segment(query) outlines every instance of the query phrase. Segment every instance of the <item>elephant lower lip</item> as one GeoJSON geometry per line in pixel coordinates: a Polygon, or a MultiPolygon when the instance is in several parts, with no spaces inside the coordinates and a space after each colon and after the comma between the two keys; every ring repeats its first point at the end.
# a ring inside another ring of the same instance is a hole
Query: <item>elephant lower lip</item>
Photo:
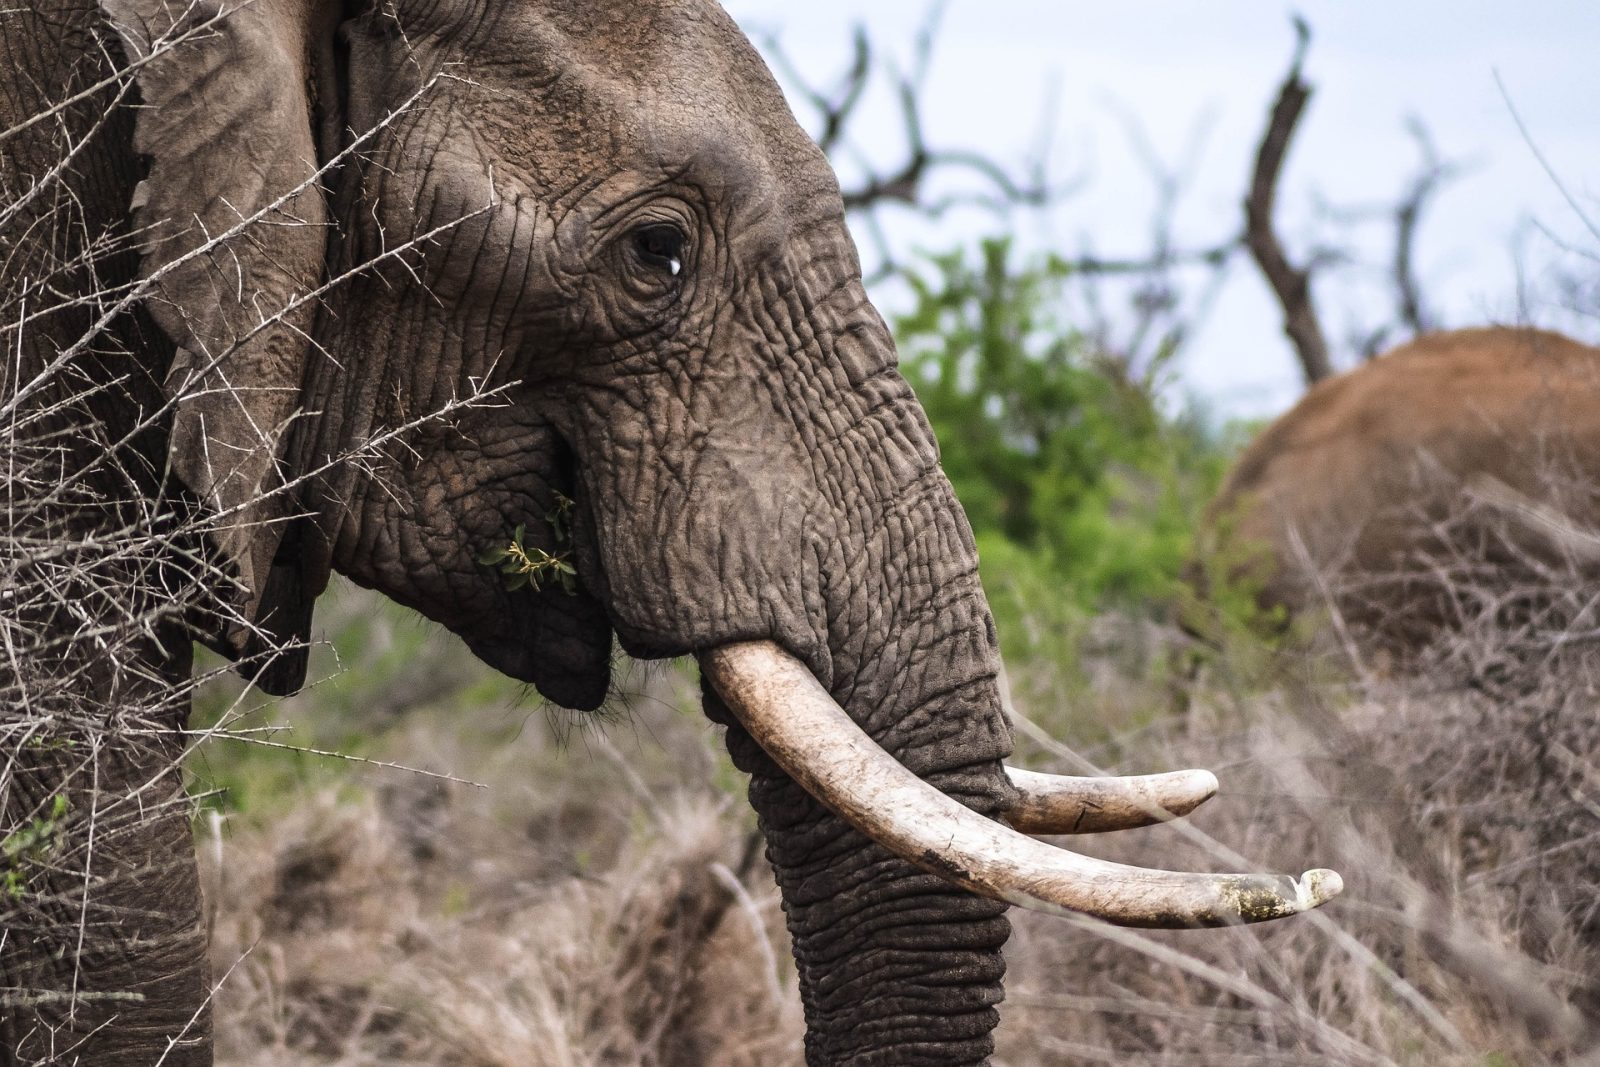
{"type": "MultiPolygon", "coordinates": [[[[470,650],[490,667],[520,681],[532,684],[541,696],[563,707],[579,711],[593,711],[604,703],[610,688],[609,657],[610,648],[609,633],[602,622],[595,628],[603,639],[567,640],[564,648],[553,647],[549,642],[497,639],[477,641],[466,639],[470,650]]],[[[598,619],[598,607],[589,610],[598,619]]]]}
{"type": "Polygon", "coordinates": [[[540,529],[542,551],[570,563],[577,573],[563,581],[550,580],[503,593],[511,625],[498,615],[474,620],[460,631],[475,655],[502,673],[532,684],[543,697],[571,710],[592,711],[603,704],[610,690],[613,633],[605,606],[604,577],[597,564],[597,554],[584,548],[591,543],[593,526],[582,503],[580,473],[574,451],[559,433],[549,428],[548,465],[541,468],[543,490],[535,494],[524,520],[528,530],[540,529]]]}

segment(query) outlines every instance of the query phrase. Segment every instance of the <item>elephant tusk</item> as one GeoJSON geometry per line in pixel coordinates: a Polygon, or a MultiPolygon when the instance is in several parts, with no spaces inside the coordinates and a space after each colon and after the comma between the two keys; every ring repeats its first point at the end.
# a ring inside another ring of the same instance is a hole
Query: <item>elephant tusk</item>
{"type": "Polygon", "coordinates": [[[726,645],[700,654],[703,672],[737,718],[774,761],[826,807],[888,851],[969,891],[1038,911],[1093,916],[1124,927],[1181,928],[1257,922],[1305,912],[1326,902],[1342,890],[1342,878],[1331,870],[1311,870],[1300,877],[1242,874],[1192,874],[1140,868],[1090,858],[1034,840],[963,805],[921,780],[871,740],[847,715],[801,663],[770,641],[726,645]]]}
{"type": "Polygon", "coordinates": [[[1113,777],[1081,777],[1044,774],[1006,766],[1005,771],[1019,795],[1018,801],[999,815],[1003,821],[1017,831],[1028,834],[1088,834],[1142,827],[1187,815],[1217,793],[1218,781],[1211,772],[1198,769],[1139,776],[1113,777]]]}

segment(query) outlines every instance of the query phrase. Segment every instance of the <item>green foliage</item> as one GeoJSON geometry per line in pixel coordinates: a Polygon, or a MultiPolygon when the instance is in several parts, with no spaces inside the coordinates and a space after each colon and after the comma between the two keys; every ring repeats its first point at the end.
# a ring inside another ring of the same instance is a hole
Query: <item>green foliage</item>
{"type": "Polygon", "coordinates": [[[0,840],[0,896],[20,901],[26,889],[29,868],[45,862],[54,850],[61,824],[67,815],[70,806],[66,795],[58,794],[51,798],[49,811],[34,818],[0,840]]]}
{"type": "Polygon", "coordinates": [[[556,544],[561,547],[570,545],[570,519],[574,501],[564,494],[558,491],[554,493],[555,501],[551,511],[545,515],[545,520],[551,528],[556,544]]]}
{"type": "MultiPolygon", "coordinates": [[[[544,582],[554,578],[569,596],[576,593],[576,572],[567,552],[552,554],[539,547],[524,545],[526,530],[525,524],[518,524],[505,547],[488,550],[476,557],[480,564],[498,568],[504,577],[506,588],[513,591],[528,586],[540,590],[544,582]]],[[[568,526],[573,501],[558,492],[555,507],[544,518],[551,528],[558,546],[566,546],[569,538],[568,526]]]]}
{"type": "Polygon", "coordinates": [[[1135,371],[1056,318],[1071,271],[1058,259],[1021,267],[1014,263],[1009,240],[984,241],[975,264],[962,250],[932,259],[930,272],[910,277],[917,307],[896,322],[905,374],[918,393],[942,447],[942,462],[980,540],[993,546],[995,535],[1039,558],[1064,595],[1085,612],[1115,602],[1144,603],[1169,598],[1190,548],[1195,516],[1220,480],[1228,455],[1199,418],[1166,412],[1160,394],[1172,352],[1163,352],[1151,366],[1135,371]]]}

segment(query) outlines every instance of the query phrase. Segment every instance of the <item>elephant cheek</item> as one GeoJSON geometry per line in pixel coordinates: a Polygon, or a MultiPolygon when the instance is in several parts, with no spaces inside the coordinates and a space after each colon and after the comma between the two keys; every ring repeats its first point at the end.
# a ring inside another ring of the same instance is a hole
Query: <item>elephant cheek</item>
{"type": "Polygon", "coordinates": [[[425,435],[414,443],[415,462],[372,478],[362,491],[359,518],[342,532],[334,563],[343,574],[421,612],[458,635],[479,658],[502,673],[535,686],[547,699],[577,710],[591,710],[602,703],[609,689],[612,636],[605,612],[581,580],[569,587],[558,581],[516,584],[499,568],[480,561],[486,551],[505,548],[518,526],[525,531],[521,543],[528,553],[562,556],[571,550],[548,519],[572,490],[572,468],[555,437],[514,405],[473,413],[454,430],[425,435]]]}
{"type": "Polygon", "coordinates": [[[820,562],[827,523],[810,502],[816,494],[778,475],[795,467],[773,462],[771,454],[748,449],[707,449],[687,463],[630,468],[617,464],[588,466],[580,473],[576,551],[580,575],[605,606],[625,651],[645,659],[678,656],[744,638],[773,637],[793,649],[825,675],[828,671],[827,630],[820,562]],[[628,504],[649,499],[649,507],[628,504]]]}

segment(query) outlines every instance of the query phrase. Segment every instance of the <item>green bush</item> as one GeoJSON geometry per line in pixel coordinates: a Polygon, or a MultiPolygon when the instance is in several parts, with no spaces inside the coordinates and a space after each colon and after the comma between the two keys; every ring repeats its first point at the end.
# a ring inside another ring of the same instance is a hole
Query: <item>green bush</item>
{"type": "MultiPolygon", "coordinates": [[[[1230,452],[1202,419],[1187,411],[1170,412],[1163,393],[1170,370],[1171,350],[1137,372],[1058,318],[1071,269],[1058,259],[1018,265],[1008,238],[982,242],[976,260],[964,250],[933,258],[926,270],[909,275],[916,306],[895,323],[906,376],[918,393],[941,445],[943,465],[986,552],[985,577],[1003,585],[1007,576],[994,572],[996,536],[1032,557],[1027,569],[1054,577],[1062,595],[1081,611],[1164,602],[1170,598],[1190,548],[1195,518],[1219,482],[1230,452]]],[[[1015,567],[1019,557],[1008,553],[1003,566],[1015,567]]]]}

